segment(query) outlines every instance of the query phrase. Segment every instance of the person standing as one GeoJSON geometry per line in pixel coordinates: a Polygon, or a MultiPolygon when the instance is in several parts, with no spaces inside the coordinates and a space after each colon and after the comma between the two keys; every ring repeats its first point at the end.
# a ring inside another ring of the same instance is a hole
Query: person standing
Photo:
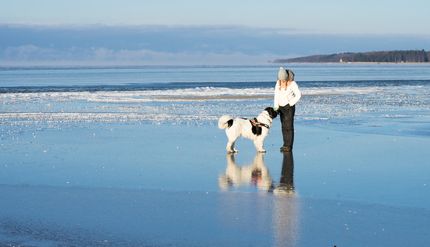
{"type": "Polygon", "coordinates": [[[301,97],[301,93],[297,84],[294,79],[294,71],[280,67],[278,74],[278,79],[276,83],[274,97],[274,109],[279,112],[282,129],[283,141],[283,145],[280,149],[281,152],[291,152],[293,147],[294,137],[294,125],[295,105],[301,97]]]}

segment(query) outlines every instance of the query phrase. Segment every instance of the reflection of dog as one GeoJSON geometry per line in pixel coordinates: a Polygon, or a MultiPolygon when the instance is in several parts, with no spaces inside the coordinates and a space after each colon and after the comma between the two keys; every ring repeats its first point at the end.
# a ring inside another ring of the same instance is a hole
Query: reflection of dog
{"type": "Polygon", "coordinates": [[[225,189],[238,186],[245,185],[253,185],[260,189],[265,191],[269,191],[272,187],[272,180],[268,170],[263,160],[264,154],[260,153],[257,153],[254,159],[252,164],[247,166],[238,166],[235,161],[233,154],[227,154],[226,158],[227,164],[225,174],[219,177],[219,184],[220,188],[225,189]]]}
{"type": "Polygon", "coordinates": [[[221,129],[225,129],[228,140],[226,148],[227,152],[234,153],[238,151],[234,148],[235,142],[240,136],[253,140],[255,146],[258,152],[265,152],[263,146],[264,140],[268,134],[270,128],[272,124],[272,120],[277,117],[277,113],[272,107],[268,107],[263,111],[255,118],[251,120],[240,118],[233,118],[227,115],[221,116],[218,122],[218,127],[221,129]]]}

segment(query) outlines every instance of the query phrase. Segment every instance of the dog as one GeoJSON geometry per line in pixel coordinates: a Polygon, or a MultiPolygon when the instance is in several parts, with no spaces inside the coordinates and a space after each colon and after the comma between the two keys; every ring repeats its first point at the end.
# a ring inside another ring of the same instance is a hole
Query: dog
{"type": "Polygon", "coordinates": [[[266,107],[256,118],[249,120],[245,118],[233,118],[227,115],[221,116],[218,121],[218,127],[225,130],[228,140],[226,147],[227,153],[236,153],[239,151],[234,147],[237,139],[241,136],[252,140],[256,148],[257,152],[266,152],[263,146],[264,140],[268,134],[270,128],[272,124],[273,119],[277,117],[277,112],[271,107],[266,107]]]}

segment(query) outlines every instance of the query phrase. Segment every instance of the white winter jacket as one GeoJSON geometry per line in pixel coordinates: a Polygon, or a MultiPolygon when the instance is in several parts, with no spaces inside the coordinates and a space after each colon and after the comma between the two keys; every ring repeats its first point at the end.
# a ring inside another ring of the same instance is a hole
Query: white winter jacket
{"type": "Polygon", "coordinates": [[[291,106],[293,106],[298,102],[301,97],[301,93],[296,82],[292,81],[290,85],[285,89],[281,89],[280,87],[280,83],[278,80],[276,83],[274,97],[274,108],[276,111],[280,107],[284,106],[288,104],[291,106]]]}

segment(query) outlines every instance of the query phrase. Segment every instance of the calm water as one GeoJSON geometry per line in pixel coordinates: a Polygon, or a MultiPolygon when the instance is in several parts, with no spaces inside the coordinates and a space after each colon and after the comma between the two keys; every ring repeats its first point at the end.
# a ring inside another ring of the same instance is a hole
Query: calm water
{"type": "MultiPolygon", "coordinates": [[[[38,69],[24,68],[20,69],[6,68],[0,68],[0,87],[56,86],[123,85],[180,82],[209,82],[213,83],[224,82],[271,82],[275,79],[278,66],[224,67],[168,67],[113,68],[73,68],[63,69],[59,68],[53,69],[38,69]]],[[[323,65],[308,65],[294,64],[289,67],[296,72],[298,81],[345,81],[368,80],[372,81],[379,80],[430,80],[430,65],[411,64],[371,65],[343,64],[323,65]]]]}

